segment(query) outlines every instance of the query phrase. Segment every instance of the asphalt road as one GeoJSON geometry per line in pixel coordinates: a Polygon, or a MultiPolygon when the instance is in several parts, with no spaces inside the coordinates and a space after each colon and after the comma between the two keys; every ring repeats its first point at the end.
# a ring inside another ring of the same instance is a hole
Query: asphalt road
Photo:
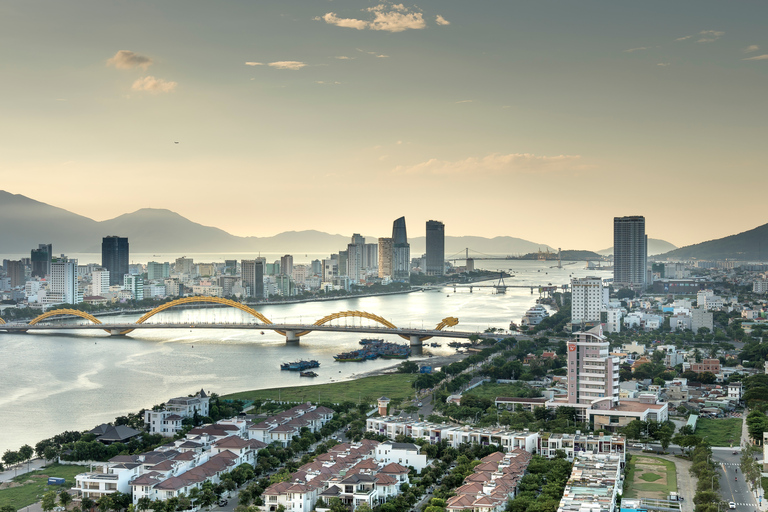
{"type": "Polygon", "coordinates": [[[719,467],[722,471],[719,476],[720,488],[720,493],[723,500],[727,502],[734,502],[736,505],[736,510],[749,511],[758,511],[758,502],[749,488],[739,468],[740,464],[740,450],[734,455],[731,450],[713,450],[712,459],[717,462],[719,467]]]}

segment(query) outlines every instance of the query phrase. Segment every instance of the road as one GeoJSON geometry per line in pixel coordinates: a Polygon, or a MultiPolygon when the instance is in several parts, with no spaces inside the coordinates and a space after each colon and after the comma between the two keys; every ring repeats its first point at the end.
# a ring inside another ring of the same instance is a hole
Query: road
{"type": "Polygon", "coordinates": [[[758,501],[752,493],[739,468],[741,455],[739,450],[734,455],[732,450],[713,450],[712,460],[718,463],[718,467],[723,471],[719,473],[720,491],[722,499],[727,502],[735,502],[737,510],[749,510],[756,511],[758,508],[758,501]]]}

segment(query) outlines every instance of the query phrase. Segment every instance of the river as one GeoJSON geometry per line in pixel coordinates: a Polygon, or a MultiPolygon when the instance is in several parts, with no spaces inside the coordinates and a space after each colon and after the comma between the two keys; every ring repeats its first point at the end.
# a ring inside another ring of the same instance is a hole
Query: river
{"type": "MultiPolygon", "coordinates": [[[[361,335],[327,332],[309,333],[297,344],[286,345],[283,337],[271,331],[191,330],[138,330],[125,337],[109,337],[101,331],[51,332],[36,334],[0,334],[0,452],[36,442],[66,430],[85,430],[129,412],[134,412],[201,389],[222,394],[245,390],[309,384],[352,379],[361,373],[395,364],[390,359],[356,363],[336,363],[332,356],[342,351],[357,348],[361,335]],[[301,378],[297,373],[280,371],[280,363],[298,359],[317,359],[321,364],[316,379],[301,378]]],[[[483,330],[489,327],[507,328],[512,320],[517,323],[539,295],[525,288],[509,288],[506,294],[494,294],[491,288],[461,289],[446,287],[441,290],[395,295],[281,305],[266,305],[256,308],[274,322],[312,322],[330,313],[347,310],[362,310],[380,315],[398,326],[433,327],[446,316],[455,316],[461,321],[455,330],[483,330]]],[[[597,275],[611,277],[606,271],[585,270],[583,262],[551,269],[552,262],[522,261],[485,261],[477,267],[513,271],[515,277],[506,279],[506,284],[560,285],[569,282],[569,276],[597,275]]],[[[220,321],[224,322],[251,321],[251,317],[234,308],[207,308],[203,309],[176,309],[157,314],[151,321],[220,321]]],[[[434,339],[441,347],[424,347],[422,354],[411,359],[424,361],[431,354],[447,355],[455,351],[446,345],[451,339],[434,339]]],[[[122,322],[138,317],[117,316],[122,322]]],[[[387,336],[393,341],[407,342],[395,336],[387,336]]],[[[349,324],[359,324],[360,319],[348,319],[349,324]]],[[[112,317],[99,317],[105,323],[112,317]]],[[[324,397],[308,396],[314,400],[324,397]]]]}

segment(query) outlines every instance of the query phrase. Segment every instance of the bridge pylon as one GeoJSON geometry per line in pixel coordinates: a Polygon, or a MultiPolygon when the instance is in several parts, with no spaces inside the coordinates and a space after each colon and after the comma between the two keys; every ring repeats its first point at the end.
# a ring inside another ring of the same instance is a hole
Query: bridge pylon
{"type": "Polygon", "coordinates": [[[420,336],[416,335],[411,335],[410,338],[410,346],[415,347],[421,347],[422,345],[422,340],[420,336]]]}
{"type": "Polygon", "coordinates": [[[300,340],[298,335],[297,337],[296,331],[292,330],[286,330],[285,333],[286,343],[298,343],[300,340]]]}
{"type": "Polygon", "coordinates": [[[119,329],[110,329],[109,331],[110,337],[116,337],[120,336],[125,337],[126,335],[125,329],[121,328],[119,329]]]}

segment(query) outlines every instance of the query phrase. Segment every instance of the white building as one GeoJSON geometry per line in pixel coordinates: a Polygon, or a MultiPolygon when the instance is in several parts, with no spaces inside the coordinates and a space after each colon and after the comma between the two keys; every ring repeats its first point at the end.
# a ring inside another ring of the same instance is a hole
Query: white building
{"type": "Polygon", "coordinates": [[[168,400],[162,410],[145,410],[144,422],[147,427],[150,434],[160,434],[166,437],[172,437],[182,429],[182,420],[185,418],[193,418],[196,412],[199,417],[205,417],[209,415],[209,406],[210,398],[202,389],[193,397],[179,397],[168,400]]]}
{"type": "Polygon", "coordinates": [[[133,299],[137,301],[143,300],[144,296],[143,284],[143,277],[137,275],[125,274],[123,277],[123,289],[127,291],[131,292],[133,299]]]}
{"type": "Polygon", "coordinates": [[[131,494],[130,481],[142,473],[142,464],[134,463],[119,463],[113,464],[107,463],[102,466],[97,466],[97,470],[75,475],[75,486],[72,490],[84,497],[97,501],[100,497],[117,492],[131,494]]]}
{"type": "Polygon", "coordinates": [[[714,330],[713,313],[700,307],[692,309],[691,314],[691,329],[695,334],[699,328],[704,327],[708,328],[712,333],[714,330]]]}
{"type": "Polygon", "coordinates": [[[742,398],[742,382],[736,382],[728,384],[728,397],[734,399],[738,401],[742,398]]]}
{"type": "Polygon", "coordinates": [[[768,292],[768,280],[757,280],[753,282],[753,293],[764,293],[768,292]]]}
{"type": "Polygon", "coordinates": [[[424,454],[420,454],[420,446],[410,443],[398,443],[390,441],[381,444],[376,447],[375,455],[375,459],[379,462],[386,464],[394,462],[407,467],[411,466],[420,472],[427,466],[427,456],[424,454]]]}
{"type": "Polygon", "coordinates": [[[567,482],[558,507],[558,512],[614,512],[616,505],[616,500],[622,481],[621,475],[622,461],[617,456],[586,453],[580,453],[574,462],[571,475],[567,482]]]}
{"type": "Polygon", "coordinates": [[[674,313],[670,318],[670,328],[672,331],[681,330],[690,330],[692,325],[692,319],[689,314],[679,313],[674,313]]]}
{"type": "Polygon", "coordinates": [[[600,322],[603,305],[603,290],[602,279],[598,277],[585,277],[583,278],[572,278],[571,283],[571,291],[572,293],[571,304],[572,309],[571,320],[572,324],[591,323],[600,322]]]}
{"type": "Polygon", "coordinates": [[[92,282],[91,296],[103,296],[109,292],[110,285],[109,280],[110,273],[109,270],[103,269],[93,270],[91,274],[92,282]]]}
{"type": "Polygon", "coordinates": [[[82,302],[82,293],[79,288],[77,276],[77,260],[71,260],[63,256],[59,258],[53,258],[51,262],[51,274],[49,290],[46,296],[46,302],[50,304],[58,304],[62,303],[77,304],[82,302]]]}
{"type": "Polygon", "coordinates": [[[611,333],[617,333],[621,331],[622,315],[624,314],[620,308],[607,308],[605,311],[606,317],[604,327],[605,331],[611,333]]]}
{"type": "Polygon", "coordinates": [[[707,290],[702,290],[697,293],[697,302],[698,308],[703,308],[701,309],[708,310],[719,309],[723,307],[724,303],[722,298],[714,294],[713,290],[709,289],[705,289],[707,290]]]}

